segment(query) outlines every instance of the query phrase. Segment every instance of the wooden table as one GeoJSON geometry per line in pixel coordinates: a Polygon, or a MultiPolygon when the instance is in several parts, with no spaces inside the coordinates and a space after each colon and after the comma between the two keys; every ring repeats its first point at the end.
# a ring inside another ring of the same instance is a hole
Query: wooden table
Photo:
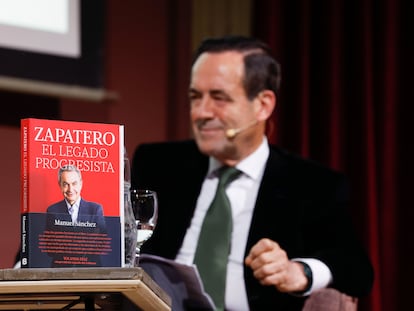
{"type": "Polygon", "coordinates": [[[6,269],[0,270],[0,310],[112,310],[116,311],[128,309],[156,311],[171,310],[171,299],[151,278],[142,268],[60,268],[6,269]]]}

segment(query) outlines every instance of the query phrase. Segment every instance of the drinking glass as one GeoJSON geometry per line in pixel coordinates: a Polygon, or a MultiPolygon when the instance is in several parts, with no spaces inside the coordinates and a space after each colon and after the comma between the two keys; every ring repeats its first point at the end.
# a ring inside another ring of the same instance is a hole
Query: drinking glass
{"type": "Polygon", "coordinates": [[[158,203],[157,194],[155,191],[146,189],[131,189],[131,195],[132,207],[134,212],[137,228],[137,234],[136,253],[135,266],[138,266],[139,262],[139,258],[141,250],[141,246],[151,237],[155,228],[157,222],[158,212],[158,203]]]}

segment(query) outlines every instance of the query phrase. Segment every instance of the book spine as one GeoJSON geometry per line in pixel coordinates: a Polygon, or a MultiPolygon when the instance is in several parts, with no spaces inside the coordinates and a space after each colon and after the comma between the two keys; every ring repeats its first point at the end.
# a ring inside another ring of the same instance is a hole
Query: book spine
{"type": "Polygon", "coordinates": [[[28,159],[29,129],[29,120],[22,120],[21,125],[21,268],[28,267],[29,258],[28,243],[29,234],[28,219],[28,210],[29,188],[29,171],[28,167],[29,163],[28,159]]]}
{"type": "Polygon", "coordinates": [[[21,195],[22,193],[21,200],[22,200],[21,205],[21,209],[22,207],[21,213],[23,214],[28,212],[28,207],[29,189],[28,185],[29,177],[29,172],[28,167],[29,163],[28,159],[29,129],[29,125],[28,120],[22,120],[21,129],[21,168],[21,195]]]}

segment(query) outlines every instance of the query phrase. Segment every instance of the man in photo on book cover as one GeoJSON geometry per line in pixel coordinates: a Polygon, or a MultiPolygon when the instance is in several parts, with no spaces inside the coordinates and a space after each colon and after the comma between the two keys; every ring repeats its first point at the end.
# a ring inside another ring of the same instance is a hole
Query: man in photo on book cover
{"type": "MultiPolygon", "coordinates": [[[[81,197],[81,193],[83,182],[81,171],[75,165],[66,165],[58,169],[58,183],[64,199],[51,205],[47,208],[46,227],[46,231],[51,232],[56,231],[90,233],[106,233],[106,227],[103,209],[102,205],[95,202],[87,201],[81,197]]],[[[100,263],[99,256],[92,255],[88,261],[93,261],[98,267],[100,263]]],[[[55,258],[63,255],[62,254],[53,252],[48,254],[55,258]]],[[[56,265],[56,260],[53,261],[56,265]]]]}

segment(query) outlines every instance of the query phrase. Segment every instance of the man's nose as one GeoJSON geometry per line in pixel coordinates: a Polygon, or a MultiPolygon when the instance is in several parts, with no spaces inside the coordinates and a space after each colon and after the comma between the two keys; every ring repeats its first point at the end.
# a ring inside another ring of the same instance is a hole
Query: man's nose
{"type": "Polygon", "coordinates": [[[197,105],[196,105],[192,107],[193,113],[195,113],[200,116],[207,117],[212,117],[210,116],[214,115],[214,109],[215,105],[214,104],[214,100],[209,96],[203,96],[205,97],[201,98],[197,105]]]}

